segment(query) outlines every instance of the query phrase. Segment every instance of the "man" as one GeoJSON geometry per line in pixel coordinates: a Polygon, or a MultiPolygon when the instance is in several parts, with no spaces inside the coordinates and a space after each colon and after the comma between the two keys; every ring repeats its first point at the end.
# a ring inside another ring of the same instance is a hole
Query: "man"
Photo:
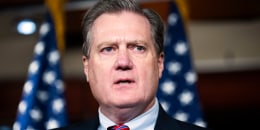
{"type": "Polygon", "coordinates": [[[83,35],[84,39],[83,52],[83,62],[86,79],[90,86],[93,95],[99,103],[98,117],[93,120],[65,127],[60,129],[87,130],[121,130],[120,127],[124,130],[130,129],[131,130],[200,130],[205,129],[194,125],[175,120],[168,116],[157,101],[156,94],[159,80],[162,75],[164,64],[163,41],[164,43],[164,28],[163,23],[158,15],[150,9],[142,10],[134,0],[101,0],[90,9],[86,14],[83,20],[83,35]]]}

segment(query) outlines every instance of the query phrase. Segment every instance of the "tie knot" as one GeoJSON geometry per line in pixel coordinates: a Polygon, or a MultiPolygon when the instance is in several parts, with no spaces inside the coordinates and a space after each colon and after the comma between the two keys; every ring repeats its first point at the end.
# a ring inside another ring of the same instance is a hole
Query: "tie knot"
{"type": "Polygon", "coordinates": [[[128,126],[124,125],[113,125],[115,126],[111,126],[106,129],[108,130],[130,130],[128,126]]]}

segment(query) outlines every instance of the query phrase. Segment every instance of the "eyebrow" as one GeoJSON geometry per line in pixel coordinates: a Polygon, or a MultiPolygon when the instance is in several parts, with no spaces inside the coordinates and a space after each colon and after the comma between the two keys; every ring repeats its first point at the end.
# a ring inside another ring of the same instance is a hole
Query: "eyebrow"
{"type": "Polygon", "coordinates": [[[144,41],[140,40],[133,40],[135,41],[131,41],[127,43],[134,43],[135,45],[135,43],[139,44],[143,44],[147,45],[148,43],[144,41]]]}
{"type": "MultiPolygon", "coordinates": [[[[98,45],[97,46],[98,49],[101,48],[103,47],[101,46],[108,45],[108,46],[113,45],[119,43],[116,41],[105,41],[107,42],[103,42],[98,45]]],[[[127,41],[127,44],[141,44],[148,45],[148,43],[144,41],[140,40],[134,40],[130,41],[127,41]]]]}
{"type": "Polygon", "coordinates": [[[97,49],[99,49],[103,47],[104,45],[108,45],[108,46],[116,44],[115,42],[103,42],[97,45],[97,49]]]}

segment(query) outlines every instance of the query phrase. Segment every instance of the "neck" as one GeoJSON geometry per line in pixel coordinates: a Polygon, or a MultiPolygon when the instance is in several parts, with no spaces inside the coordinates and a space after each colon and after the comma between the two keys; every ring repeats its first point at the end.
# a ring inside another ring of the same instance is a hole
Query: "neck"
{"type": "Polygon", "coordinates": [[[112,121],[117,124],[123,124],[133,119],[139,115],[140,115],[148,110],[153,106],[155,102],[155,97],[152,101],[146,104],[141,103],[138,105],[127,107],[110,107],[100,106],[100,109],[102,113],[106,116],[112,121]]]}

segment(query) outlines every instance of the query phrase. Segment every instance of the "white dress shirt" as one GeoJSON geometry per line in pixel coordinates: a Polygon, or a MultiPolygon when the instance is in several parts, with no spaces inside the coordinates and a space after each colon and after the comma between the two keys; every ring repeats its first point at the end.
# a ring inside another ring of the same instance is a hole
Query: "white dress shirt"
{"type": "MultiPolygon", "coordinates": [[[[136,117],[128,122],[127,122],[123,125],[127,125],[130,129],[131,130],[153,130],[155,126],[159,111],[159,106],[157,98],[155,102],[155,103],[152,108],[149,109],[149,110],[142,114],[136,117]]],[[[116,125],[116,124],[104,115],[100,110],[100,108],[99,108],[98,112],[99,114],[100,127],[99,125],[98,130],[107,130],[107,127],[111,126],[116,125]]]]}

